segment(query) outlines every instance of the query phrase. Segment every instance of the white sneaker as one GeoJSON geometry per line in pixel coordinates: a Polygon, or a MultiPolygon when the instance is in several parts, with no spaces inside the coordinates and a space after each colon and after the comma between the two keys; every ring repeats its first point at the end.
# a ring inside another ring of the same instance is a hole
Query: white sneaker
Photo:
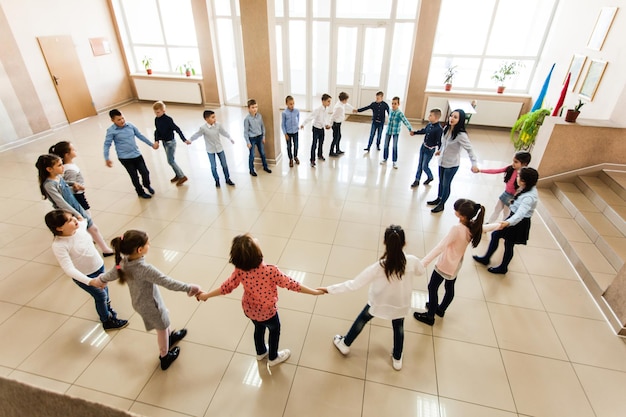
{"type": "Polygon", "coordinates": [[[397,163],[393,163],[393,168],[396,169],[398,168],[397,163]]]}
{"type": "Polygon", "coordinates": [[[277,357],[273,360],[268,360],[268,366],[274,366],[279,364],[285,361],[290,357],[291,353],[289,349],[279,350],[277,357]]]}
{"type": "Polygon", "coordinates": [[[269,354],[269,349],[267,345],[266,346],[266,351],[265,353],[260,355],[258,354],[257,353],[256,357],[258,361],[263,360],[266,356],[267,358],[268,352],[269,354]]]}
{"type": "Polygon", "coordinates": [[[344,336],[339,335],[335,335],[333,339],[333,342],[335,346],[343,355],[347,355],[350,351],[350,347],[345,344],[344,340],[344,336]]]}
{"type": "Polygon", "coordinates": [[[398,371],[402,369],[402,355],[401,358],[398,360],[397,360],[392,356],[392,365],[394,369],[398,371]]]}
{"type": "Polygon", "coordinates": [[[380,165],[385,165],[387,161],[386,160],[382,160],[380,163],[380,165]]]}

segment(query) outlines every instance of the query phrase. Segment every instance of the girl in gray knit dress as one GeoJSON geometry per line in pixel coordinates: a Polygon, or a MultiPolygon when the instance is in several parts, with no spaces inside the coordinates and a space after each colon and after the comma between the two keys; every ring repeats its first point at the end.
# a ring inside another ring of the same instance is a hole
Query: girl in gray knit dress
{"type": "Polygon", "coordinates": [[[160,354],[161,369],[166,370],[179,355],[180,350],[178,346],[170,348],[188,334],[186,329],[170,332],[170,321],[168,311],[161,297],[158,286],[162,286],[173,291],[185,291],[189,297],[196,295],[200,290],[199,286],[178,281],[167,276],[151,265],[145,262],[144,257],[148,252],[150,247],[148,236],[145,232],[136,230],[128,230],[122,236],[114,238],[111,242],[115,252],[116,267],[99,277],[104,283],[119,279],[120,283],[128,283],[133,308],[142,317],[147,331],[156,329],[160,354]]]}

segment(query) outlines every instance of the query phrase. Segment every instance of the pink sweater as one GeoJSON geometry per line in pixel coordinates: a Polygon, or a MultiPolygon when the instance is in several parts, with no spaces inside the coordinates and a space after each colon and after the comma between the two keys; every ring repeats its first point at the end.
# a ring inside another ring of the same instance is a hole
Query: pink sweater
{"type": "Polygon", "coordinates": [[[276,314],[278,297],[277,287],[282,287],[295,292],[300,292],[301,288],[300,284],[280,271],[278,267],[274,265],[267,265],[263,263],[258,267],[249,271],[244,271],[240,269],[236,268],[228,279],[222,283],[220,290],[222,295],[229,294],[241,284],[243,284],[244,292],[242,299],[242,305],[245,315],[249,318],[258,321],[265,321],[271,318],[276,314]]]}
{"type": "MultiPolygon", "coordinates": [[[[517,170],[514,170],[510,179],[506,183],[505,187],[505,191],[510,194],[515,195],[516,191],[515,187],[516,181],[518,174],[517,170]]],[[[505,173],[508,167],[494,169],[480,169],[480,173],[492,174],[505,173]]]]}
{"type": "Polygon", "coordinates": [[[446,237],[442,240],[422,259],[422,263],[425,268],[435,257],[441,254],[435,265],[436,268],[445,274],[453,278],[456,277],[462,263],[463,256],[465,252],[466,248],[470,241],[471,237],[469,228],[462,224],[458,223],[452,227],[446,237]]]}

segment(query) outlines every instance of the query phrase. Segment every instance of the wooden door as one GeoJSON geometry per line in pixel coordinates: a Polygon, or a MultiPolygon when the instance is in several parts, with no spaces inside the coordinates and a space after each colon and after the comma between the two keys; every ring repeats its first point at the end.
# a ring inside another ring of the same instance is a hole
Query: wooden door
{"type": "Polygon", "coordinates": [[[69,123],[97,114],[96,110],[83,73],[71,36],[47,36],[37,38],[53,82],[69,123]]]}

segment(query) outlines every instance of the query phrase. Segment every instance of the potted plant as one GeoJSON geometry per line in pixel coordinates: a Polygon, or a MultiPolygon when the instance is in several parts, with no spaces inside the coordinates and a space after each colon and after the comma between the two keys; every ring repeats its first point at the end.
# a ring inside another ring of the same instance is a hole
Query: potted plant
{"type": "Polygon", "coordinates": [[[452,86],[452,82],[454,77],[457,72],[457,68],[458,66],[454,65],[456,66],[449,66],[446,70],[444,74],[444,77],[445,91],[450,91],[452,86]]]}
{"type": "Polygon", "coordinates": [[[540,127],[545,117],[550,114],[550,110],[542,108],[522,115],[519,118],[512,127],[510,137],[516,151],[524,150],[529,152],[533,146],[540,127]]]}
{"type": "Polygon", "coordinates": [[[188,77],[189,77],[196,74],[195,70],[192,65],[191,60],[187,62],[182,64],[178,66],[177,66],[176,70],[180,72],[181,76],[183,73],[188,77]]]}
{"type": "Polygon", "coordinates": [[[575,109],[568,109],[566,113],[565,120],[567,122],[575,122],[580,113],[580,108],[587,103],[581,102],[583,101],[579,99],[578,104],[573,108],[575,109]]]}
{"type": "Polygon", "coordinates": [[[519,68],[524,65],[519,61],[503,61],[500,66],[493,74],[491,78],[498,83],[497,93],[502,94],[505,88],[504,84],[506,80],[515,75],[519,74],[519,68]]]}
{"type": "Polygon", "coordinates": [[[152,73],[151,62],[152,64],[152,58],[145,55],[141,62],[146,70],[148,75],[151,75],[152,73]]]}

